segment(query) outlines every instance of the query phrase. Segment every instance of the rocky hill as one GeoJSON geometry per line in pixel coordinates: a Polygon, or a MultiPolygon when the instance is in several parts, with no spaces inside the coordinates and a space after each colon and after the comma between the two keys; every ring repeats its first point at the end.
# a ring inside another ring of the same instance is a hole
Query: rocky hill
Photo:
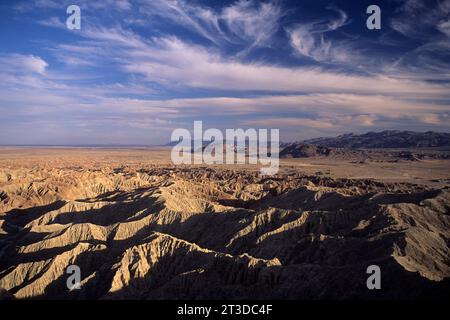
{"type": "Polygon", "coordinates": [[[280,152],[280,158],[303,158],[326,157],[337,158],[342,159],[353,160],[357,160],[368,159],[370,152],[361,150],[355,150],[339,148],[333,148],[315,145],[311,144],[299,143],[292,143],[284,146],[280,152]]]}
{"type": "Polygon", "coordinates": [[[436,159],[450,159],[450,152],[433,150],[421,151],[412,149],[410,150],[401,150],[397,151],[393,150],[373,149],[360,149],[340,148],[326,147],[317,145],[301,143],[291,143],[284,146],[280,152],[280,158],[310,158],[325,157],[338,160],[343,160],[353,162],[362,162],[366,161],[387,162],[410,161],[416,161],[436,159]]]}
{"type": "Polygon", "coordinates": [[[353,133],[341,135],[337,137],[311,139],[303,141],[303,143],[336,148],[416,148],[439,147],[450,147],[450,133],[426,132],[400,131],[392,130],[391,131],[371,132],[359,135],[353,133]]]}

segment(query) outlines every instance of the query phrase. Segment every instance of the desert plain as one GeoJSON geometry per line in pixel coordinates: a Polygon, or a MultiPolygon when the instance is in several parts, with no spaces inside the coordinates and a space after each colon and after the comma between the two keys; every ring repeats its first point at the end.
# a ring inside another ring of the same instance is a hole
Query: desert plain
{"type": "Polygon", "coordinates": [[[450,159],[438,159],[386,161],[357,161],[330,157],[282,158],[278,175],[264,176],[253,165],[173,166],[170,160],[170,147],[137,148],[0,147],[0,285],[2,298],[29,299],[411,299],[415,298],[442,299],[449,293],[450,259],[450,159]],[[76,264],[81,270],[80,290],[69,290],[66,285],[67,267],[76,264]],[[366,284],[369,265],[378,265],[381,271],[381,290],[369,290],[366,284]]]}

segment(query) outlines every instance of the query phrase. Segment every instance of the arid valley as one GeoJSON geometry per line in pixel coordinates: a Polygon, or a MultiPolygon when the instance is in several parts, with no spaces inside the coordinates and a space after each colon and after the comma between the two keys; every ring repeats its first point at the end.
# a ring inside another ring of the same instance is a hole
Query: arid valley
{"type": "Polygon", "coordinates": [[[398,160],[394,161],[372,160],[356,161],[343,157],[288,157],[281,159],[279,174],[272,176],[262,176],[254,165],[174,166],[170,163],[170,148],[49,148],[1,147],[0,152],[0,284],[2,298],[34,299],[379,299],[442,298],[449,294],[450,260],[450,159],[398,160]],[[76,264],[81,268],[81,289],[69,291],[66,286],[66,267],[76,264]],[[366,268],[370,265],[379,265],[382,276],[382,290],[368,290],[366,268]]]}

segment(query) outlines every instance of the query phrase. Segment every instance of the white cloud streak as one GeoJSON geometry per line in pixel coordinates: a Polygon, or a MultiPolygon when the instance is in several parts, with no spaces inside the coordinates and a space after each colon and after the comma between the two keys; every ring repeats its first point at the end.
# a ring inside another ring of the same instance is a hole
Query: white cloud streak
{"type": "Polygon", "coordinates": [[[33,55],[13,54],[8,55],[0,55],[0,64],[4,73],[28,73],[28,72],[41,74],[45,74],[46,68],[48,67],[48,63],[39,57],[33,55]]]}
{"type": "Polygon", "coordinates": [[[348,15],[342,10],[332,8],[338,13],[338,17],[328,20],[321,20],[309,23],[299,24],[286,30],[290,38],[291,44],[297,54],[306,57],[310,58],[318,62],[330,62],[334,63],[339,62],[350,62],[354,56],[349,49],[341,43],[337,43],[326,39],[326,34],[330,32],[335,31],[349,23],[348,15]]]}
{"type": "Polygon", "coordinates": [[[221,46],[226,43],[241,44],[245,46],[245,50],[257,47],[271,46],[271,37],[278,31],[280,26],[279,21],[285,13],[279,4],[269,1],[265,2],[261,2],[249,0],[240,0],[224,8],[219,11],[215,11],[210,8],[196,5],[191,2],[180,0],[155,0],[151,1],[141,1],[140,11],[149,16],[160,16],[201,35],[215,44],[221,46]]]}
{"type": "Polygon", "coordinates": [[[340,72],[328,71],[320,68],[302,67],[292,68],[255,63],[244,63],[221,56],[219,52],[195,45],[186,43],[175,37],[165,38],[157,38],[147,42],[126,31],[118,29],[108,31],[91,29],[85,34],[89,37],[101,41],[112,42],[115,48],[109,48],[114,51],[116,55],[122,55],[122,68],[127,72],[143,76],[146,80],[175,88],[180,87],[202,88],[218,90],[294,92],[371,93],[398,95],[407,95],[419,97],[448,98],[449,94],[447,86],[403,79],[396,79],[385,75],[365,76],[340,72]]]}

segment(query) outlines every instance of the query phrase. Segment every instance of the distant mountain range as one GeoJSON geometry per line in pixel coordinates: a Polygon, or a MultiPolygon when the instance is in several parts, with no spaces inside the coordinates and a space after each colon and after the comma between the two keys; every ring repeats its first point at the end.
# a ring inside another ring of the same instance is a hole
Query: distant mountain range
{"type": "MultiPolygon", "coordinates": [[[[280,149],[297,144],[313,145],[325,147],[353,149],[390,148],[416,148],[439,147],[450,147],[450,133],[434,132],[430,131],[426,132],[402,131],[396,130],[388,130],[380,132],[370,132],[360,135],[352,133],[345,134],[334,137],[323,137],[294,142],[284,142],[280,143],[280,149]]],[[[177,145],[179,141],[171,142],[164,145],[171,147],[177,145]]],[[[204,141],[203,146],[207,145],[212,141],[204,141]]],[[[325,150],[318,150],[319,153],[328,152],[325,150]]],[[[301,151],[311,152],[311,150],[303,150],[301,151]]],[[[194,142],[192,139],[191,143],[193,146],[194,142]]]]}
{"type": "Polygon", "coordinates": [[[350,133],[331,138],[319,138],[306,140],[299,142],[281,144],[280,158],[296,158],[329,157],[343,160],[360,161],[395,161],[404,160],[417,161],[425,159],[450,159],[450,154],[448,151],[436,149],[429,150],[419,150],[422,148],[437,148],[450,147],[450,133],[423,132],[425,133],[406,131],[385,131],[381,132],[371,132],[360,135],[350,133]],[[408,150],[390,150],[392,149],[410,149],[408,150]]]}
{"type": "Polygon", "coordinates": [[[395,130],[388,130],[390,131],[374,132],[370,132],[359,135],[351,133],[342,135],[336,137],[320,138],[311,139],[302,141],[301,143],[315,145],[324,147],[343,148],[353,149],[362,148],[414,148],[437,147],[450,147],[450,133],[428,132],[399,131],[395,130]]]}
{"type": "Polygon", "coordinates": [[[396,162],[401,160],[414,161],[437,159],[450,159],[450,154],[449,152],[434,150],[422,151],[412,148],[408,150],[374,149],[362,149],[340,148],[329,147],[321,146],[299,142],[300,143],[291,143],[281,148],[280,158],[304,158],[327,157],[339,160],[346,160],[354,162],[376,161],[377,162],[396,162]]]}

